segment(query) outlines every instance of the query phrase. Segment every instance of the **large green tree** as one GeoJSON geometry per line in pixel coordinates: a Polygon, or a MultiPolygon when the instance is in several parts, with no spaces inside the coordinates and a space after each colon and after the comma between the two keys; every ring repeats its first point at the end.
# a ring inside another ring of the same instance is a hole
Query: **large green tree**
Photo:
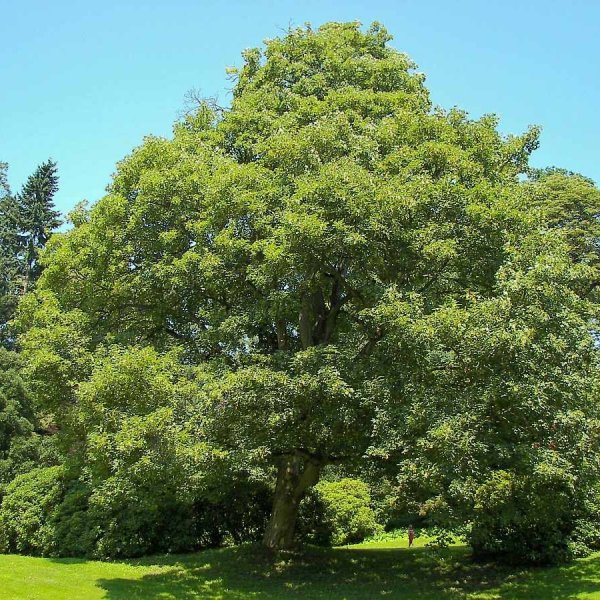
{"type": "MultiPolygon", "coordinates": [[[[316,30],[301,27],[244,54],[245,66],[231,74],[236,81],[230,110],[203,105],[176,125],[173,140],[151,137],[120,164],[109,193],[87,215],[79,214],[76,228],[52,239],[37,292],[25,300],[19,321],[36,390],[67,430],[84,432],[82,444],[119,423],[109,409],[95,422],[85,416],[96,410],[85,402],[85,381],[98,381],[92,357],[110,347],[150,346],[160,353],[178,349],[181,362],[194,370],[194,430],[200,440],[247,468],[273,469],[274,505],[263,543],[273,549],[292,545],[299,502],[329,463],[359,463],[367,456],[394,466],[405,479],[418,471],[423,503],[435,495],[449,508],[448,493],[473,491],[461,508],[462,522],[472,517],[478,491],[497,472],[528,478],[530,471],[519,468],[559,412],[568,421],[571,407],[584,421],[590,410],[589,380],[595,355],[588,327],[594,305],[574,291],[592,283],[594,271],[571,261],[561,231],[546,231],[543,211],[536,211],[520,178],[538,141],[535,128],[520,136],[501,136],[494,116],[471,120],[463,111],[433,108],[422,76],[408,58],[389,46],[390,35],[377,23],[363,33],[357,23],[330,23],[316,30]],[[475,449],[459,434],[476,428],[475,449]]],[[[558,457],[576,474],[582,460],[565,452],[558,457]]],[[[585,427],[568,428],[570,444],[582,444],[585,427]]],[[[553,457],[538,455],[544,465],[553,457]]]]}

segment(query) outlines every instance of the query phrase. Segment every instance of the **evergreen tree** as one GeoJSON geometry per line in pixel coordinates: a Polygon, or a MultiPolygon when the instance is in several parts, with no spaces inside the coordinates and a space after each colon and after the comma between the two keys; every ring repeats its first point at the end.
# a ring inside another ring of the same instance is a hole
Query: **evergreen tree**
{"type": "MultiPolygon", "coordinates": [[[[0,347],[0,499],[5,486],[20,469],[26,470],[32,467],[31,459],[35,441],[32,435],[34,418],[31,398],[28,394],[18,372],[20,366],[18,354],[0,347]]],[[[11,193],[7,178],[8,164],[0,162],[0,344],[10,348],[11,342],[7,332],[7,325],[14,312],[19,295],[21,278],[21,266],[19,260],[19,229],[18,206],[15,198],[11,193]]]]}
{"type": "Polygon", "coordinates": [[[7,163],[0,162],[0,199],[7,195],[10,195],[10,189],[8,184],[7,175],[7,171],[8,167],[7,163]]]}
{"type": "Polygon", "coordinates": [[[39,166],[36,170],[28,179],[18,197],[19,217],[21,228],[21,242],[24,262],[25,290],[38,278],[40,273],[39,256],[40,251],[45,245],[54,229],[61,225],[60,214],[54,207],[53,198],[58,189],[57,167],[55,161],[49,160],[39,166]]]}
{"type": "Polygon", "coordinates": [[[19,263],[19,238],[18,211],[15,199],[11,194],[7,179],[8,164],[0,162],[0,336],[4,337],[4,331],[8,320],[14,309],[16,302],[20,268],[19,263]]]}
{"type": "Polygon", "coordinates": [[[40,273],[39,254],[54,229],[60,225],[59,212],[54,209],[53,198],[58,188],[58,178],[56,172],[56,163],[50,160],[39,166],[29,178],[19,194],[12,195],[7,177],[8,164],[0,162],[0,343],[10,348],[11,342],[7,333],[7,325],[13,314],[19,298],[37,279],[40,273]]]}

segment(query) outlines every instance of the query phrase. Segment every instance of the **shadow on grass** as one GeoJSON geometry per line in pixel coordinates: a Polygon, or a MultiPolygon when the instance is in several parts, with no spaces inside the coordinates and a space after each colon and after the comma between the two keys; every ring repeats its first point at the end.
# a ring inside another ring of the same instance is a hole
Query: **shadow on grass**
{"type": "Polygon", "coordinates": [[[135,561],[138,565],[159,565],[162,571],[137,579],[105,579],[97,582],[109,600],[194,600],[198,599],[217,600],[300,598],[327,600],[386,598],[395,599],[413,598],[438,600],[462,598],[543,599],[553,600],[573,598],[582,593],[600,592],[600,557],[558,569],[516,571],[507,567],[471,563],[464,547],[437,552],[422,547],[410,550],[390,549],[341,549],[331,550],[312,548],[290,559],[273,559],[252,545],[234,548],[207,551],[194,555],[135,561]]]}
{"type": "Polygon", "coordinates": [[[88,564],[90,561],[90,559],[77,557],[67,557],[63,558],[49,557],[42,557],[49,562],[61,565],[67,565],[88,564]]]}
{"type": "Polygon", "coordinates": [[[577,561],[573,564],[561,567],[532,569],[524,573],[519,577],[513,577],[500,588],[499,598],[510,600],[538,599],[551,600],[566,600],[578,598],[583,594],[590,598],[600,598],[600,556],[596,556],[589,559],[577,561]]]}

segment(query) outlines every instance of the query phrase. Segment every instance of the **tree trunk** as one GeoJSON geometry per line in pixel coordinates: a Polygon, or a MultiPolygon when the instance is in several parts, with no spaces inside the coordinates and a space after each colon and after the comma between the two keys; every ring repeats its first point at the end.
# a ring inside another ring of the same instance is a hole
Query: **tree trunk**
{"type": "Polygon", "coordinates": [[[289,549],[294,545],[294,537],[299,505],[307,489],[316,483],[319,478],[321,466],[318,462],[299,454],[283,456],[279,468],[271,516],[263,538],[263,545],[272,550],[289,549]]]}

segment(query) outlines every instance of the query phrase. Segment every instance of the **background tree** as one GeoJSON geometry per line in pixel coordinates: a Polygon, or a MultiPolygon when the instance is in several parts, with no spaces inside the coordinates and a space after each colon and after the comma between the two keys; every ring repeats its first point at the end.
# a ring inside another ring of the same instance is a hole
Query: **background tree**
{"type": "Polygon", "coordinates": [[[585,295],[590,295],[598,302],[597,289],[600,283],[600,190],[591,179],[579,174],[557,168],[533,170],[531,174],[531,183],[529,187],[533,203],[544,211],[545,217],[549,225],[562,231],[565,235],[570,248],[570,255],[574,261],[597,270],[597,274],[590,287],[580,291],[585,295]]]}
{"type": "Polygon", "coordinates": [[[7,165],[0,162],[0,344],[6,348],[0,348],[0,499],[4,494],[7,484],[17,475],[48,462],[52,462],[50,444],[43,441],[43,434],[47,432],[40,421],[33,398],[22,376],[22,360],[14,350],[14,336],[9,330],[9,322],[12,318],[19,300],[26,289],[28,276],[30,285],[34,280],[34,271],[29,272],[30,258],[25,249],[32,246],[29,240],[35,238],[34,246],[37,253],[42,248],[53,228],[57,225],[56,212],[52,210],[52,196],[56,190],[56,168],[54,163],[49,162],[37,169],[36,173],[30,178],[19,197],[11,194],[7,179],[7,165]],[[27,231],[28,227],[33,230],[30,236],[27,231]],[[36,208],[36,202],[45,208],[36,208]]]}
{"type": "Polygon", "coordinates": [[[0,161],[0,196],[3,197],[10,194],[10,187],[8,183],[7,172],[8,168],[8,164],[0,161]]]}
{"type": "MultiPolygon", "coordinates": [[[[506,138],[498,133],[493,115],[471,121],[463,111],[432,108],[422,76],[407,57],[388,47],[389,34],[377,23],[364,34],[356,23],[331,23],[316,30],[302,27],[245,54],[245,64],[237,73],[231,110],[217,112],[206,103],[176,126],[173,139],[149,138],[119,165],[111,190],[72,231],[53,237],[37,291],[23,301],[19,322],[36,392],[60,421],[65,439],[76,448],[87,447],[119,422],[110,404],[121,396],[108,386],[104,412],[85,400],[90,383],[103,380],[94,357],[113,347],[133,356],[144,346],[164,356],[176,350],[182,364],[192,369],[191,413],[185,421],[208,452],[223,456],[242,473],[271,472],[275,482],[273,507],[263,543],[273,549],[292,545],[299,502],[328,465],[345,463],[350,468],[371,459],[393,469],[401,482],[418,481],[403,488],[424,511],[441,520],[463,524],[475,518],[491,481],[500,481],[504,474],[529,484],[558,460],[566,487],[587,465],[582,448],[595,439],[584,425],[594,413],[592,386],[595,356],[589,328],[596,306],[573,291],[591,284],[594,271],[572,261],[560,231],[549,231],[520,179],[537,144],[537,130],[506,138]],[[542,437],[559,415],[564,442],[542,437]],[[536,443],[556,445],[548,454],[534,453],[536,443]],[[464,503],[450,501],[459,491],[464,503]]],[[[559,525],[553,518],[546,524],[568,541],[579,497],[565,495],[559,525]]],[[[119,390],[136,389],[124,372],[119,390]]],[[[505,540],[511,529],[487,528],[505,540]]],[[[536,489],[546,500],[554,483],[536,489]]],[[[594,476],[581,477],[583,492],[594,476]]]]}
{"type": "Polygon", "coordinates": [[[24,264],[25,289],[27,289],[39,276],[41,269],[39,262],[39,256],[41,249],[45,246],[53,231],[61,225],[60,214],[54,207],[53,198],[58,189],[57,167],[55,161],[49,160],[40,165],[32,175],[27,180],[17,198],[19,214],[19,223],[21,231],[21,241],[24,264]]]}
{"type": "Polygon", "coordinates": [[[7,163],[0,163],[0,337],[4,345],[9,347],[13,344],[6,328],[20,297],[36,280],[40,275],[39,255],[52,233],[60,224],[58,211],[54,210],[53,197],[58,188],[58,179],[56,173],[56,164],[50,160],[38,167],[29,178],[18,195],[11,194],[7,179],[7,163]]]}
{"type": "Polygon", "coordinates": [[[0,162],[0,337],[4,340],[6,336],[6,325],[15,308],[17,299],[20,280],[18,208],[15,198],[11,194],[7,179],[8,164],[0,162]]]}

